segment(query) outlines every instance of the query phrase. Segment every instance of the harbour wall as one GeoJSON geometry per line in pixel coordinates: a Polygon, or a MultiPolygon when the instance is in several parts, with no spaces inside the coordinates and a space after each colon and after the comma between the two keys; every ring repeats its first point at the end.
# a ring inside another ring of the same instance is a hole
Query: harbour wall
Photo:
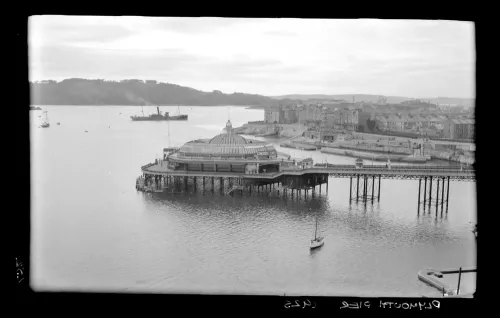
{"type": "Polygon", "coordinates": [[[252,135],[271,135],[277,131],[277,135],[281,137],[286,137],[293,138],[291,137],[301,136],[307,129],[305,126],[296,124],[270,124],[263,122],[250,122],[245,124],[241,127],[235,128],[235,132],[239,134],[252,135]]]}
{"type": "Polygon", "coordinates": [[[351,157],[355,157],[368,160],[379,161],[386,161],[389,159],[392,161],[396,161],[418,163],[425,163],[427,160],[427,158],[420,156],[397,155],[395,154],[379,154],[363,152],[347,150],[334,148],[322,148],[321,151],[323,153],[327,153],[331,154],[347,156],[351,157]]]}

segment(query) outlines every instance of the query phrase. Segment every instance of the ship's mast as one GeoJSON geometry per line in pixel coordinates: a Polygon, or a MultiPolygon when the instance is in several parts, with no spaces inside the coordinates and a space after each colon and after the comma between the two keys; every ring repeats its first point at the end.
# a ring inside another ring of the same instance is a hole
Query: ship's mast
{"type": "Polygon", "coordinates": [[[170,124],[170,120],[167,121],[168,133],[168,145],[169,149],[171,147],[170,138],[170,129],[169,129],[170,127],[169,122],[170,124]]]}
{"type": "Polygon", "coordinates": [[[318,222],[316,217],[316,221],[315,234],[315,240],[317,237],[317,228],[318,222]]]}

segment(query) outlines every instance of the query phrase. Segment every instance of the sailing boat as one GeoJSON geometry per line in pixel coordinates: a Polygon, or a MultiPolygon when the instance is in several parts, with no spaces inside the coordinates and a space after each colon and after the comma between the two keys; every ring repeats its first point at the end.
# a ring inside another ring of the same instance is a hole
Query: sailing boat
{"type": "Polygon", "coordinates": [[[310,241],[310,249],[318,248],[324,244],[324,238],[323,236],[319,236],[317,235],[318,225],[318,221],[316,218],[316,225],[314,237],[315,238],[310,241]]]}
{"type": "Polygon", "coordinates": [[[41,125],[42,128],[46,128],[50,127],[50,124],[48,118],[48,111],[46,110],[44,111],[45,115],[45,118],[41,125]]]}
{"type": "Polygon", "coordinates": [[[177,115],[173,116],[169,116],[169,120],[186,120],[188,119],[188,115],[181,115],[180,113],[180,109],[178,105],[178,110],[177,115]]]}

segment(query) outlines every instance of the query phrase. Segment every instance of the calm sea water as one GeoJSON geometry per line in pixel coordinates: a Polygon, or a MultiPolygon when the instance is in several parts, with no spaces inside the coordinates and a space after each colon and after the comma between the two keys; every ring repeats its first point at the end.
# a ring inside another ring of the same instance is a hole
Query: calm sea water
{"type": "MultiPolygon", "coordinates": [[[[140,107],[104,106],[47,106],[51,127],[47,129],[39,128],[41,111],[31,111],[32,235],[32,289],[43,290],[178,293],[336,295],[369,296],[404,296],[439,295],[438,291],[417,280],[419,269],[476,266],[476,244],[470,222],[476,222],[475,183],[451,181],[449,211],[443,218],[436,218],[434,213],[417,216],[418,181],[382,180],[380,204],[349,204],[349,179],[330,178],[328,191],[323,187],[321,196],[298,201],[261,196],[245,196],[144,194],[135,190],[135,178],[141,174],[140,167],[162,154],[162,147],[177,146],[195,138],[208,138],[220,133],[229,116],[235,128],[248,121],[263,119],[263,110],[251,110],[240,107],[181,107],[181,112],[189,115],[188,122],[133,122],[129,116],[140,113],[140,107]],[[323,248],[311,253],[308,244],[313,234],[316,216],[326,239],[323,248]]],[[[354,163],[352,158],[284,148],[279,150],[298,157],[313,157],[317,162],[354,163]]],[[[461,293],[475,291],[475,277],[469,274],[462,277],[461,293]]],[[[162,111],[177,112],[176,107],[162,107],[162,111]]],[[[152,107],[146,109],[147,114],[157,110],[152,107]]]]}

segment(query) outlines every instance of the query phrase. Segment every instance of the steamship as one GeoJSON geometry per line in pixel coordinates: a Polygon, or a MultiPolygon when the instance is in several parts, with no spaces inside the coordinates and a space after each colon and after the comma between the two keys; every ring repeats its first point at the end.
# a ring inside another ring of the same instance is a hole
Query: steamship
{"type": "Polygon", "coordinates": [[[163,115],[161,111],[160,113],[159,107],[157,107],[157,114],[150,114],[149,116],[145,116],[143,110],[143,106],[142,109],[142,116],[131,116],[132,121],[159,121],[180,120],[187,120],[188,116],[187,115],[169,116],[169,112],[165,112],[163,115]]]}

